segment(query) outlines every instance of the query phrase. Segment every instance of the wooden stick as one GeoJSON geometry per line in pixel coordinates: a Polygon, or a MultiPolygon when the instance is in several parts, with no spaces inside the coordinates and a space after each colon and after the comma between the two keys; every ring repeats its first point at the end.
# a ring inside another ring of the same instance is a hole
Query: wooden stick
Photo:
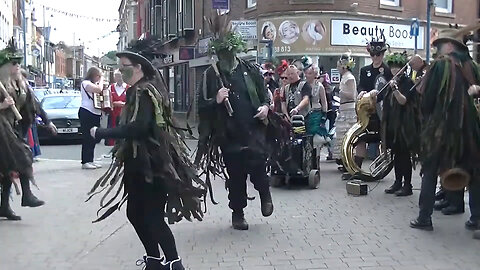
{"type": "MultiPolygon", "coordinates": [[[[223,81],[222,81],[220,73],[217,66],[217,61],[213,56],[212,58],[212,64],[211,64],[216,74],[220,81],[221,87],[223,88],[224,86],[223,81]]],[[[228,97],[224,99],[224,103],[227,109],[228,114],[231,116],[233,115],[233,109],[229,101],[229,99],[228,97]]]]}
{"type": "MultiPolygon", "coordinates": [[[[17,121],[23,120],[22,119],[22,117],[15,105],[11,105],[10,107],[12,110],[14,114],[17,121]]],[[[10,97],[10,96],[6,90],[6,89],[2,83],[0,81],[0,91],[2,95],[6,98],[10,97]]]]}

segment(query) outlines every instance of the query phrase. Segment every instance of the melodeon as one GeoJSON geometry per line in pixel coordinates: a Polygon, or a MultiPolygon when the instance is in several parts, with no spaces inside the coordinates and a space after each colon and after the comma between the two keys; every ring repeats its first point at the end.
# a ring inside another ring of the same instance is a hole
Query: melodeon
{"type": "Polygon", "coordinates": [[[94,103],[94,107],[97,109],[106,110],[111,110],[113,107],[111,93],[111,91],[109,87],[102,91],[102,93],[94,93],[93,99],[94,103]]]}

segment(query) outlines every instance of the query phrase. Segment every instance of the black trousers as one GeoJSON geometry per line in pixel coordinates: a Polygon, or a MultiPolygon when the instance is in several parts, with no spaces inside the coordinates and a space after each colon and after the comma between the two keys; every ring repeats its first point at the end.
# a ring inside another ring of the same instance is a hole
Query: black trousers
{"type": "Polygon", "coordinates": [[[410,154],[407,149],[395,149],[394,158],[395,180],[397,182],[402,183],[402,178],[404,181],[404,186],[407,187],[412,188],[411,182],[412,176],[412,166],[410,154]]]}
{"type": "MultiPolygon", "coordinates": [[[[423,172],[421,190],[419,200],[419,219],[422,221],[427,221],[431,220],[431,216],[433,212],[433,208],[435,201],[435,196],[437,181],[437,171],[438,171],[436,166],[431,166],[433,167],[423,168],[423,172]]],[[[469,203],[471,215],[470,219],[473,221],[480,221],[480,178],[478,175],[472,176],[469,187],[469,203]]]]}
{"type": "Polygon", "coordinates": [[[247,176],[250,176],[250,180],[253,184],[255,189],[261,194],[265,194],[269,192],[269,183],[266,171],[266,160],[254,154],[250,154],[246,151],[231,153],[224,153],[223,156],[229,177],[227,184],[229,192],[228,196],[229,200],[229,207],[235,212],[243,212],[243,210],[247,205],[247,176]]]}
{"type": "Polygon", "coordinates": [[[100,116],[92,113],[84,108],[80,108],[78,114],[81,126],[80,129],[83,137],[82,142],[82,150],[81,154],[82,164],[93,162],[94,158],[94,152],[95,146],[99,141],[91,137],[90,133],[90,129],[95,126],[100,127],[100,116]]]}
{"type": "Polygon", "coordinates": [[[145,183],[145,178],[142,174],[133,172],[125,172],[124,180],[125,180],[125,187],[128,192],[127,211],[127,217],[133,226],[146,251],[147,255],[160,258],[159,244],[168,262],[177,259],[178,255],[173,234],[169,227],[165,221],[165,208],[167,200],[167,196],[166,187],[162,179],[154,178],[154,184],[145,183]]]}

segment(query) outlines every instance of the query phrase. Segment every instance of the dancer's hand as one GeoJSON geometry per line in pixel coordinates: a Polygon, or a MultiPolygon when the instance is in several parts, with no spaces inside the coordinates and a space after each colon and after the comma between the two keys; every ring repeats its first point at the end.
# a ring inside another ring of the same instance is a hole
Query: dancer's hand
{"type": "Polygon", "coordinates": [[[254,116],[254,118],[258,118],[259,120],[263,120],[267,118],[268,114],[269,108],[267,105],[263,105],[265,106],[262,106],[257,109],[258,113],[254,116]]]}
{"type": "Polygon", "coordinates": [[[58,131],[56,126],[51,122],[48,124],[48,128],[51,134],[55,136],[55,134],[56,136],[58,131]]]}
{"type": "Polygon", "coordinates": [[[227,88],[224,87],[218,90],[216,97],[216,101],[219,105],[220,104],[226,99],[224,98],[228,98],[229,92],[230,90],[227,88]]]}
{"type": "Polygon", "coordinates": [[[94,137],[92,138],[96,139],[95,134],[96,136],[96,129],[97,131],[98,127],[93,127],[90,129],[90,133],[91,137],[94,137]]]}
{"type": "Polygon", "coordinates": [[[6,109],[15,104],[15,102],[12,97],[7,97],[7,99],[6,97],[2,103],[0,103],[0,108],[1,110],[6,109]]]}
{"type": "Polygon", "coordinates": [[[480,86],[478,85],[471,85],[468,90],[468,94],[471,96],[475,96],[480,94],[480,86]]]}

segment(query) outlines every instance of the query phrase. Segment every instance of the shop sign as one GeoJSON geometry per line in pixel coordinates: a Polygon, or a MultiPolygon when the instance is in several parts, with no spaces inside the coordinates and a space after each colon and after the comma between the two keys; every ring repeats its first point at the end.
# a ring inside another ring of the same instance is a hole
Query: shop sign
{"type": "Polygon", "coordinates": [[[341,76],[338,69],[331,69],[331,73],[329,74],[331,74],[330,78],[332,83],[340,83],[341,80],[341,76]]]}
{"type": "Polygon", "coordinates": [[[172,54],[169,54],[171,55],[167,55],[164,59],[163,57],[163,63],[167,65],[168,64],[170,64],[174,62],[174,59],[172,54]]]}
{"type": "MultiPolygon", "coordinates": [[[[374,38],[385,39],[391,48],[405,49],[415,49],[415,37],[410,35],[410,24],[400,24],[384,23],[369,21],[335,19],[331,19],[331,45],[352,46],[365,46],[367,42],[374,38]]],[[[419,27],[418,32],[418,49],[424,49],[424,43],[425,27],[419,27]]]]}
{"type": "Polygon", "coordinates": [[[217,9],[228,10],[229,8],[229,0],[212,0],[212,5],[213,9],[217,9]]]}
{"type": "Polygon", "coordinates": [[[195,48],[190,46],[180,46],[179,49],[179,60],[190,60],[195,58],[195,48]]]}
{"type": "Polygon", "coordinates": [[[257,21],[253,20],[232,20],[231,22],[233,30],[238,33],[242,36],[244,40],[257,40],[257,21]]]}
{"type": "Polygon", "coordinates": [[[210,37],[208,38],[199,39],[197,47],[197,57],[200,57],[205,56],[208,54],[209,44],[212,38],[210,37]]]}

